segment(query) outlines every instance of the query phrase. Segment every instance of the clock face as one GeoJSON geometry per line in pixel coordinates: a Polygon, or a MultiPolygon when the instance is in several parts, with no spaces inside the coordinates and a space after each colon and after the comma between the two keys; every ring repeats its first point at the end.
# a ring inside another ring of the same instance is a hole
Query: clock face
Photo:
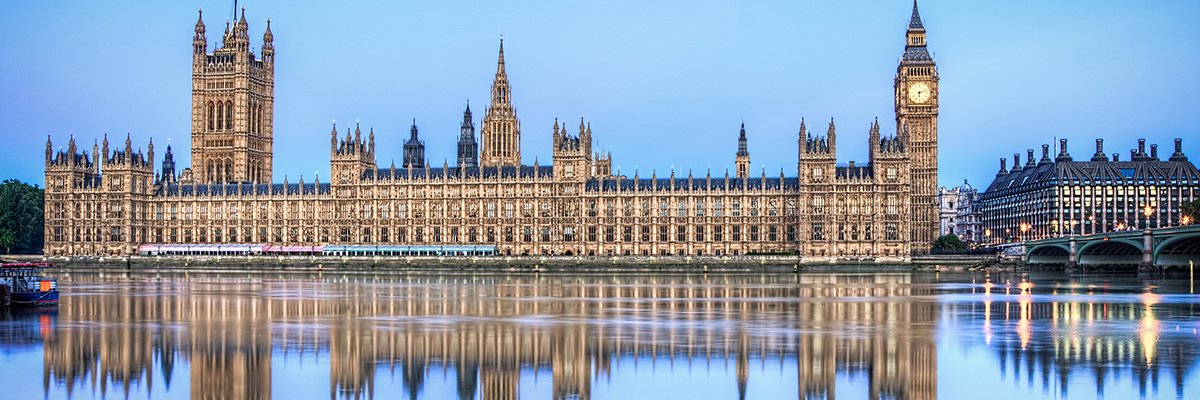
{"type": "Polygon", "coordinates": [[[910,85],[908,89],[908,99],[914,103],[921,104],[928,102],[931,97],[931,89],[927,83],[922,82],[918,82],[910,85]]]}

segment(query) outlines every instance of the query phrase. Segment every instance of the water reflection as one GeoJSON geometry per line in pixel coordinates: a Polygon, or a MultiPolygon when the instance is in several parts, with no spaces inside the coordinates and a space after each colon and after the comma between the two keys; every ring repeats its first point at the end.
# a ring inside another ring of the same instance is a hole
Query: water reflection
{"type": "Polygon", "coordinates": [[[1130,385],[1109,380],[1130,378],[1140,397],[1157,394],[1160,379],[1167,371],[1172,379],[1174,398],[1184,398],[1185,386],[1197,362],[1198,316],[1196,295],[1183,294],[1187,282],[1143,281],[1125,277],[1103,277],[1072,280],[1052,280],[1039,284],[1029,281],[1027,276],[1000,277],[1005,283],[996,284],[985,278],[985,283],[969,291],[984,295],[981,302],[949,302],[948,317],[953,322],[941,330],[973,331],[972,326],[980,320],[983,343],[996,352],[1000,376],[1046,392],[1054,385],[1061,397],[1069,396],[1071,384],[1085,377],[1093,382],[1095,397],[1103,397],[1108,387],[1130,385]]]}
{"type": "Polygon", "coordinates": [[[1064,397],[1080,375],[1093,377],[1097,394],[1129,375],[1144,396],[1166,374],[1174,380],[1174,395],[1181,398],[1197,360],[1194,299],[1140,283],[1093,285],[1065,279],[1022,282],[1022,278],[893,274],[851,275],[602,275],[235,276],[75,275],[64,277],[65,295],[57,313],[18,316],[0,326],[0,347],[41,346],[43,363],[41,395],[53,398],[89,393],[139,398],[186,392],[193,398],[241,399],[325,397],[306,388],[319,387],[331,398],[457,398],[464,399],[675,397],[697,391],[702,398],[872,398],[1055,397],[1048,387],[1064,397]],[[961,349],[986,349],[988,356],[941,361],[961,349]],[[965,369],[977,372],[971,381],[944,378],[965,369]],[[1011,382],[995,391],[980,391],[980,383],[1011,382]]]}

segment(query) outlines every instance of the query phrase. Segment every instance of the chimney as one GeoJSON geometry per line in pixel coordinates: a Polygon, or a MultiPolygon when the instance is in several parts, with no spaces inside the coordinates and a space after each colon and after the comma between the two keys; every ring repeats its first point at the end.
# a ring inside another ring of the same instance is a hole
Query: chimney
{"type": "Polygon", "coordinates": [[[1139,160],[1139,156],[1141,153],[1135,149],[1130,149],[1130,161],[1137,161],[1139,160]]]}
{"type": "Polygon", "coordinates": [[[1035,165],[1035,163],[1033,159],[1034,157],[1034,153],[1033,149],[1027,149],[1027,156],[1026,167],[1031,167],[1035,165]]]}
{"type": "Polygon", "coordinates": [[[1047,144],[1042,144],[1042,156],[1038,163],[1040,165],[1051,163],[1049,156],[1050,146],[1047,144]]]}
{"type": "Polygon", "coordinates": [[[1174,141],[1175,146],[1174,147],[1175,151],[1169,159],[1171,161],[1176,161],[1185,162],[1188,160],[1186,156],[1182,151],[1182,139],[1177,137],[1174,141]]]}
{"type": "Polygon", "coordinates": [[[1150,147],[1150,159],[1156,161],[1158,160],[1157,155],[1157,144],[1151,144],[1150,147]]]}
{"type": "Polygon", "coordinates": [[[1019,159],[1020,156],[1018,152],[1013,154],[1014,165],[1012,171],[1016,171],[1020,170],[1021,167],[1019,159]]]}
{"type": "Polygon", "coordinates": [[[1139,156],[1143,156],[1146,154],[1145,149],[1145,139],[1138,139],[1138,143],[1137,154],[1139,156]]]}
{"type": "Polygon", "coordinates": [[[1119,153],[1113,153],[1112,161],[1115,162],[1119,162],[1119,153]]]}
{"type": "Polygon", "coordinates": [[[1008,172],[1007,170],[1006,163],[1007,159],[1005,158],[1000,158],[1000,168],[998,172],[997,171],[997,176],[999,176],[1003,175],[1008,172]]]}
{"type": "Polygon", "coordinates": [[[1109,161],[1103,149],[1103,139],[1096,139],[1096,151],[1090,161],[1095,162],[1104,162],[1109,161]]]}
{"type": "Polygon", "coordinates": [[[1060,151],[1058,155],[1055,160],[1057,162],[1069,162],[1073,160],[1067,150],[1067,139],[1060,139],[1059,148],[1060,151]]]}

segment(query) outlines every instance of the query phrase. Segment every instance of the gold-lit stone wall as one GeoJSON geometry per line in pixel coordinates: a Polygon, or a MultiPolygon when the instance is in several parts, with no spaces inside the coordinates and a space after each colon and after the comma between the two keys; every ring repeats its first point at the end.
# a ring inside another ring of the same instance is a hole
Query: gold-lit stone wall
{"type": "MultiPolygon", "coordinates": [[[[864,164],[837,165],[837,132],[832,119],[824,135],[811,134],[801,119],[796,176],[758,174],[741,167],[733,177],[686,171],[625,175],[612,169],[612,154],[592,149],[592,128],[581,120],[576,136],[556,121],[552,129],[553,165],[521,165],[520,131],[501,48],[490,103],[482,124],[480,167],[395,168],[377,165],[374,130],[347,129],[343,138],[335,125],[330,138],[330,177],[271,184],[274,49],[269,23],[260,61],[250,51],[244,15],[224,37],[224,46],[209,55],[203,22],[198,20],[194,39],[192,167],[175,176],[173,167],[155,176],[153,145],[146,157],[126,140],[125,151],[87,150],[78,150],[72,137],[67,150],[54,153],[48,137],[46,152],[46,255],[132,255],[141,244],[260,244],[300,246],[345,245],[495,245],[503,255],[616,256],[742,256],[755,254],[798,255],[803,262],[843,261],[904,262],[931,243],[935,219],[931,190],[936,190],[937,71],[924,47],[924,29],[909,28],[907,48],[896,79],[897,135],[883,136],[877,119],[867,129],[869,158],[864,164]],[[228,110],[207,106],[224,103],[228,110]]],[[[748,164],[749,152],[737,151],[748,164]]]]}

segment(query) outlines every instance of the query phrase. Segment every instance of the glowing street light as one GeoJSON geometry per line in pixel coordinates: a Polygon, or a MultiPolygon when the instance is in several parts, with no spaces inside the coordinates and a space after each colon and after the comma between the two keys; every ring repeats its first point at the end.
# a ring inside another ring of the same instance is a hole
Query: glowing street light
{"type": "Polygon", "coordinates": [[[1143,209],[1143,214],[1145,215],[1146,219],[1146,226],[1145,224],[1146,229],[1149,229],[1151,224],[1151,220],[1150,219],[1152,215],[1154,210],[1153,209],[1148,203],[1143,209]]]}

